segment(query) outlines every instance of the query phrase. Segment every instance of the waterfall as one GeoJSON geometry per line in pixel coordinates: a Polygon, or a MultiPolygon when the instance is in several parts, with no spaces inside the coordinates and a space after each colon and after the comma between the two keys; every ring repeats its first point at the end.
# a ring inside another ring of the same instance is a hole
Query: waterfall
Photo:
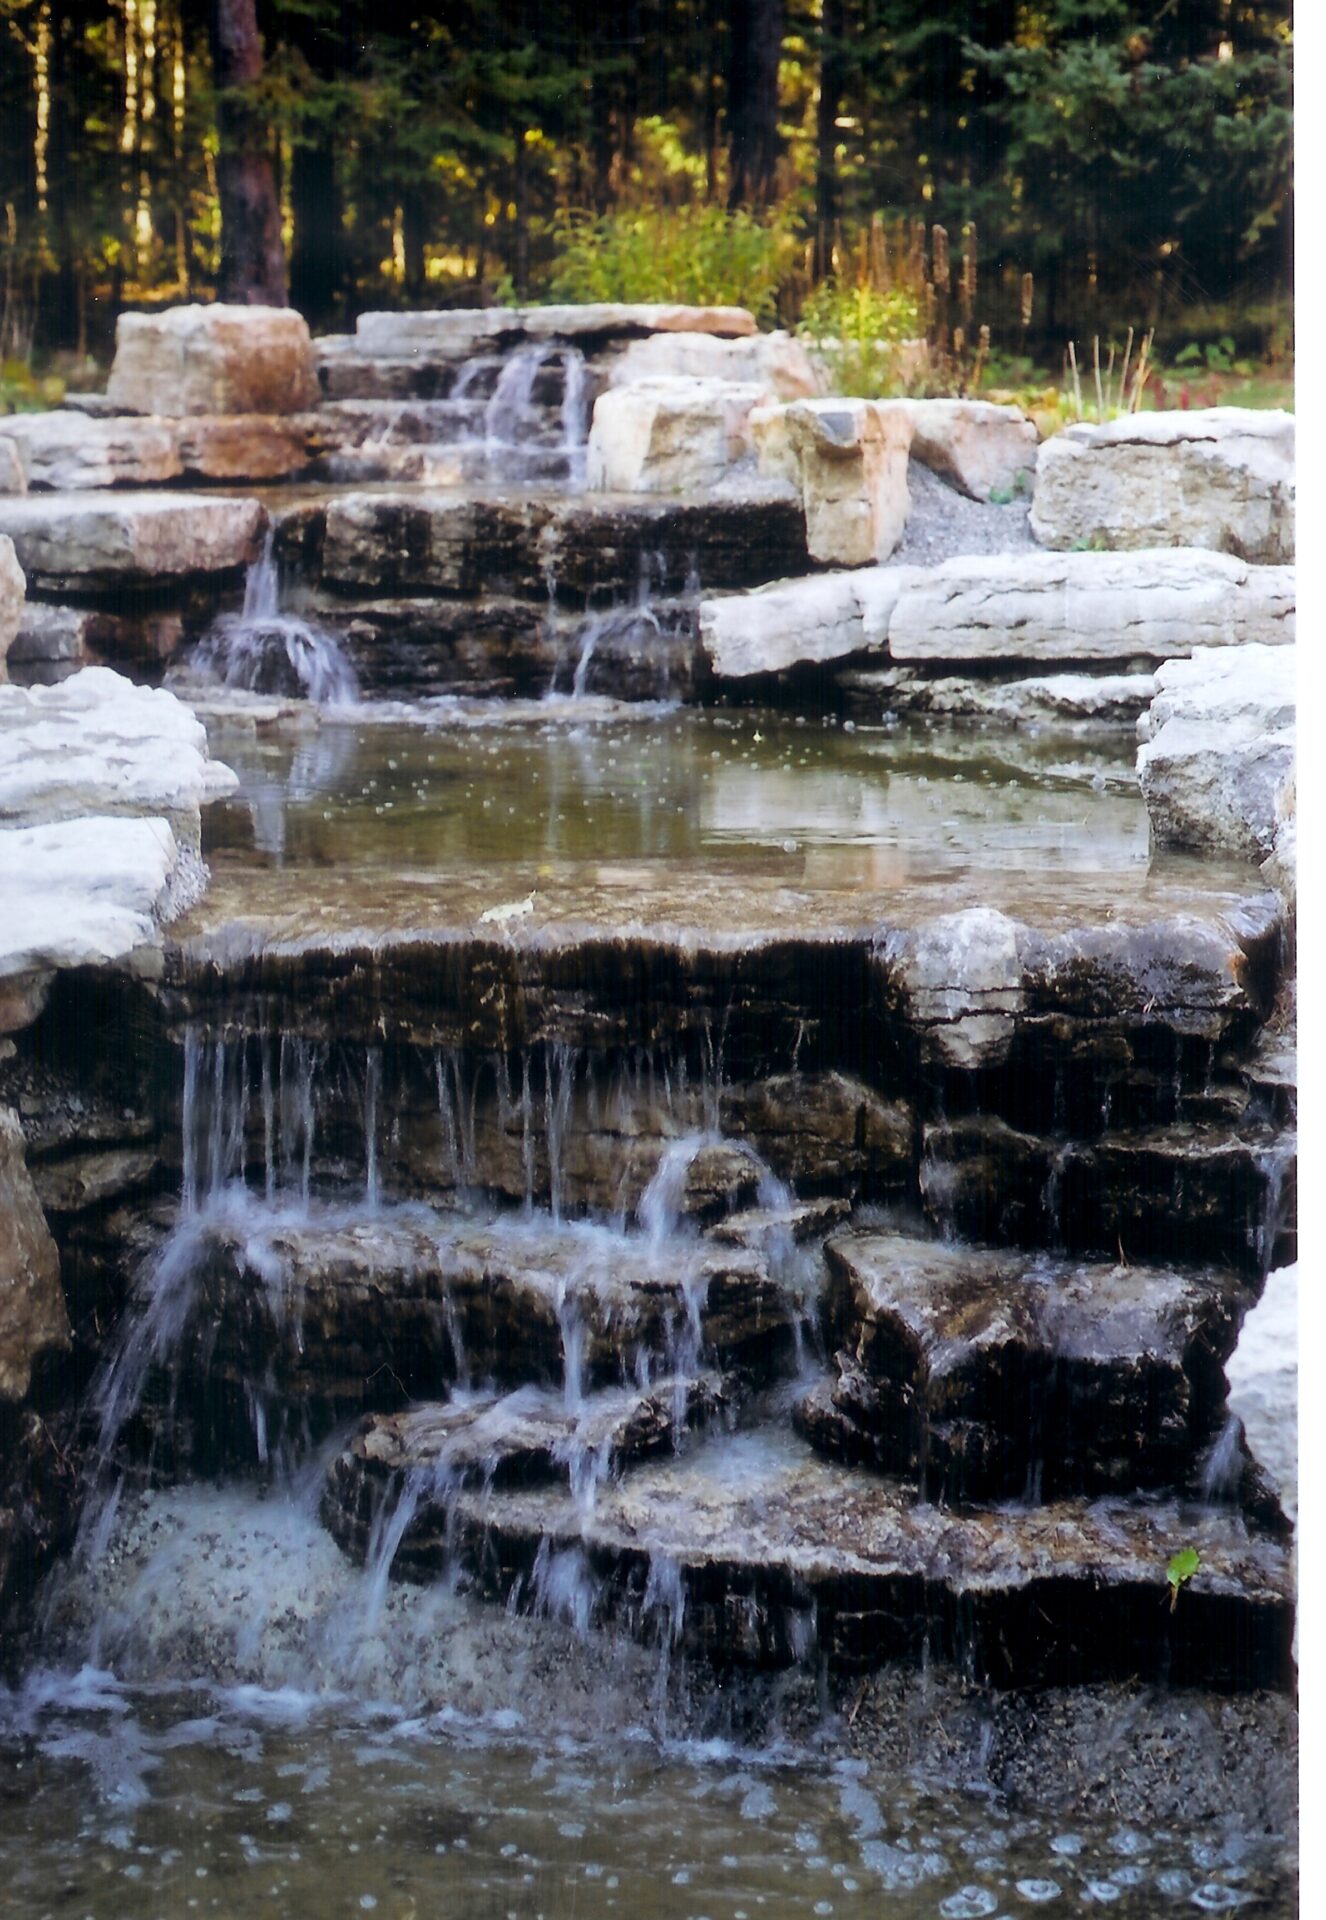
{"type": "Polygon", "coordinates": [[[280,612],[280,579],[274,551],[275,529],[269,526],[260,558],[248,570],[241,613],[219,615],[194,651],[191,664],[197,673],[230,689],[306,698],[321,706],[345,706],[358,702],[358,677],[337,636],[293,614],[280,612]]]}

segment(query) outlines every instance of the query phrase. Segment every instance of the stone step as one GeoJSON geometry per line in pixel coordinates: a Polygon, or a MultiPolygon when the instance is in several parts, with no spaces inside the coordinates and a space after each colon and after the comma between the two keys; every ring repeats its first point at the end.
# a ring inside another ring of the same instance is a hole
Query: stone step
{"type": "MultiPolygon", "coordinates": [[[[975,1680],[1003,1686],[1127,1679],[1239,1689],[1289,1685],[1294,1607],[1285,1547],[1226,1514],[1170,1502],[1064,1500],[1033,1510],[1005,1507],[960,1514],[917,1503],[905,1488],[822,1460],[782,1426],[711,1439],[680,1457],[638,1465],[620,1482],[601,1486],[590,1512],[568,1495],[538,1488],[461,1492],[443,1507],[425,1505],[407,1517],[393,1571],[421,1581],[459,1567],[479,1590],[512,1606],[548,1606],[552,1570],[592,1596],[590,1615],[727,1665],[777,1667],[821,1654],[836,1667],[871,1669],[897,1659],[955,1661],[975,1680]],[[1174,1594],[1166,1572],[1175,1554],[1191,1547],[1199,1568],[1174,1594]]],[[[353,1504],[339,1505],[335,1471],[323,1518],[350,1553],[364,1552],[363,1526],[353,1504]]]]}
{"type": "MultiPolygon", "coordinates": [[[[269,1440],[277,1428],[416,1398],[434,1398],[452,1382],[552,1383],[574,1397],[584,1389],[695,1367],[703,1355],[764,1374],[792,1348],[797,1317],[813,1307],[760,1251],[699,1238],[659,1242],[598,1227],[511,1216],[485,1225],[418,1206],[346,1213],[269,1211],[245,1196],[183,1225],[173,1259],[185,1261],[191,1290],[184,1334],[153,1399],[174,1398],[196,1462],[243,1453],[257,1407],[269,1440]]],[[[796,1278],[818,1283],[819,1269],[802,1270],[796,1278]]]]}
{"type": "Polygon", "coordinates": [[[1229,1274],[1095,1264],[918,1239],[898,1233],[860,1230],[835,1234],[825,1245],[831,1276],[828,1313],[843,1350],[827,1397],[818,1389],[800,1415],[802,1430],[823,1450],[917,1479],[925,1497],[961,1503],[1036,1493],[1037,1497],[1182,1485],[1216,1427],[1224,1394],[1222,1367],[1253,1294],[1229,1274]]]}
{"type": "Polygon", "coordinates": [[[57,595],[64,591],[86,594],[136,587],[178,586],[192,577],[238,574],[258,557],[266,515],[257,500],[165,491],[119,492],[107,490],[0,498],[0,533],[10,538],[33,591],[57,595]]]}

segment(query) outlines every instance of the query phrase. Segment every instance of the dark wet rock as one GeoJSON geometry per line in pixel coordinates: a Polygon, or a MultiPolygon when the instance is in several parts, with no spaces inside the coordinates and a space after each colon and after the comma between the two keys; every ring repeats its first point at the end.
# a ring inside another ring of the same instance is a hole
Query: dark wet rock
{"type": "Polygon", "coordinates": [[[685,1380],[662,1378],[646,1390],[608,1387],[569,1407],[563,1394],[525,1386],[505,1395],[466,1396],[393,1414],[366,1416],[352,1441],[331,1463],[322,1502],[323,1521],[344,1550],[362,1560],[385,1506],[405,1495],[419,1501],[419,1511],[411,1523],[411,1556],[417,1563],[446,1538],[453,1496],[461,1487],[507,1487],[558,1481],[585,1495],[607,1474],[619,1474],[627,1464],[677,1448],[688,1428],[718,1421],[734,1412],[739,1396],[734,1383],[713,1374],[685,1380]]]}
{"type": "Polygon", "coordinates": [[[709,1228],[710,1237],[722,1243],[766,1252],[779,1243],[801,1245],[816,1241],[845,1219],[850,1211],[849,1202],[830,1197],[812,1201],[794,1201],[782,1206],[753,1207],[732,1213],[709,1228]]]}
{"type": "Polygon", "coordinates": [[[479,1589],[517,1606],[537,1600],[536,1561],[575,1551],[595,1589],[595,1618],[615,1618],[652,1639],[670,1623],[684,1646],[725,1666],[776,1666],[794,1663],[816,1645],[832,1667],[867,1669],[928,1654],[998,1686],[1127,1676],[1236,1689],[1287,1683],[1294,1608],[1284,1547],[1229,1516],[1156,1503],[1061,1501],[1035,1510],[993,1509],[961,1515],[917,1503],[905,1489],[819,1459],[793,1437],[763,1429],[715,1440],[664,1463],[642,1463],[619,1483],[602,1487],[588,1515],[568,1496],[534,1488],[458,1495],[446,1540],[405,1527],[396,1571],[420,1579],[442,1565],[460,1565],[479,1589]],[[1166,1567],[1179,1546],[1195,1548],[1201,1564],[1171,1610],[1166,1567]],[[660,1566],[677,1604],[663,1622],[657,1608],[660,1566]]]}
{"type": "Polygon", "coordinates": [[[188,1262],[193,1292],[187,1329],[174,1370],[179,1406],[195,1437],[178,1444],[226,1454],[248,1445],[254,1394],[274,1420],[399,1405],[403,1397],[434,1398],[454,1381],[611,1384],[713,1356],[764,1372],[791,1343],[793,1320],[805,1306],[754,1252],[697,1240],[660,1246],[602,1229],[513,1220],[486,1227],[415,1207],[356,1219],[283,1218],[199,1222],[188,1262]]]}
{"type": "Polygon", "coordinates": [[[141,670],[159,668],[179,651],[186,635],[186,618],[179,610],[145,607],[138,613],[99,608],[64,606],[30,600],[26,605],[8,659],[10,678],[20,686],[52,685],[89,664],[129,664],[141,670]]]}
{"type": "Polygon", "coordinates": [[[978,1113],[924,1127],[919,1179],[920,1196],[928,1216],[946,1233],[979,1239],[1037,1244],[1058,1233],[1053,1180],[1057,1147],[1042,1136],[1020,1131],[995,1115],[978,1113]]]}
{"type": "Polygon", "coordinates": [[[727,499],[705,503],[601,496],[569,500],[468,497],[458,493],[344,493],[328,503],[322,554],[323,579],[344,589],[368,588],[394,595],[428,592],[472,595],[481,591],[546,600],[549,583],[583,607],[591,593],[626,601],[637,593],[644,565],[662,595],[683,593],[696,574],[706,587],[737,587],[779,576],[796,564],[806,565],[804,520],[798,503],[780,498],[727,499]]]}
{"type": "Polygon", "coordinates": [[[32,1169],[34,1184],[42,1204],[48,1214],[72,1214],[96,1207],[153,1184],[160,1162],[155,1147],[118,1147],[37,1162],[32,1169]]]}
{"type": "MultiPolygon", "coordinates": [[[[1209,1435],[1224,1393],[1220,1365],[1232,1348],[1248,1293],[1229,1276],[1130,1266],[1088,1265],[867,1231],[837,1234],[825,1244],[831,1272],[830,1319],[844,1334],[849,1360],[831,1400],[839,1422],[824,1411],[802,1416],[805,1429],[831,1443],[844,1421],[870,1434],[878,1464],[918,1478],[931,1497],[965,1501],[974,1499],[1183,1484],[1196,1450],[1209,1435]]],[[[848,1457],[870,1457],[865,1445],[848,1436],[830,1450],[848,1457]]]]}

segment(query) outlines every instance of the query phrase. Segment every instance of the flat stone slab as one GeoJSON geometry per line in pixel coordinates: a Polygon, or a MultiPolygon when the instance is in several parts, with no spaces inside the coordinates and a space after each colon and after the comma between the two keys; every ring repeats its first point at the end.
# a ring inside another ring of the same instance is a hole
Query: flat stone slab
{"type": "Polygon", "coordinates": [[[780,331],[730,339],[700,331],[667,331],[630,341],[608,368],[608,384],[612,388],[660,378],[684,378],[753,384],[778,401],[814,397],[820,390],[818,378],[804,345],[791,334],[780,331]]]}
{"type": "Polygon", "coordinates": [[[838,683],[850,698],[854,714],[877,722],[884,713],[902,714],[921,713],[945,719],[980,719],[1018,726],[1084,727],[1133,727],[1157,692],[1154,673],[1055,673],[1014,678],[931,674],[913,666],[848,670],[838,676],[838,683]]]}
{"type": "Polygon", "coordinates": [[[758,330],[753,316],[743,308],[672,305],[593,303],[580,305],[445,310],[407,313],[370,313],[359,315],[354,338],[358,352],[377,357],[431,356],[449,358],[468,357],[483,348],[526,341],[596,339],[664,333],[702,333],[726,337],[754,336],[758,330]]]}
{"type": "Polygon", "coordinates": [[[1205,547],[1269,565],[1294,560],[1295,422],[1285,411],[1215,408],[1205,410],[1139,413],[1097,426],[1081,422],[1048,439],[1039,450],[1031,528],[1043,545],[1058,549],[1098,544],[1108,548],[1205,547]]]}
{"type": "Polygon", "coordinates": [[[1156,696],[1139,724],[1138,775],[1157,843],[1229,851],[1248,859],[1269,856],[1287,819],[1292,819],[1296,741],[1296,651],[1248,645],[1230,653],[1171,662],[1158,670],[1156,696]]]}
{"type": "Polygon", "coordinates": [[[422,489],[410,492],[361,492],[335,496],[326,506],[322,580],[342,591],[369,588],[381,595],[515,593],[548,604],[549,584],[583,608],[590,593],[622,600],[638,595],[643,570],[658,595],[682,593],[696,573],[710,586],[744,586],[805,560],[805,531],[800,505],[793,499],[755,489],[746,497],[668,500],[609,495],[580,498],[485,496],[422,489]]]}
{"type": "Polygon", "coordinates": [[[33,587],[58,592],[64,585],[86,592],[241,571],[257,558],[266,515],[257,500],[214,497],[190,493],[144,492],[115,493],[110,491],[0,497],[0,532],[12,540],[19,562],[33,587]]]}
{"type": "MultiPolygon", "coordinates": [[[[878,1466],[917,1477],[927,1497],[957,1501],[1112,1490],[1183,1484],[1197,1450],[1213,1431],[1224,1388],[1219,1365],[1232,1348],[1248,1292],[1228,1275],[1066,1261],[1047,1255],[997,1251],[886,1232],[852,1231],[833,1236],[825,1245],[833,1281],[830,1310],[847,1343],[833,1405],[843,1423],[874,1439],[878,1466]]],[[[858,1458],[849,1435],[840,1451],[858,1458]]]]}
{"type": "Polygon", "coordinates": [[[251,1206],[232,1222],[222,1212],[198,1223],[193,1244],[193,1330],[182,1345],[180,1369],[204,1394],[220,1381],[242,1390],[259,1382],[283,1400],[345,1410],[397,1400],[402,1392],[432,1399],[451,1382],[490,1379],[513,1384],[556,1383],[574,1398],[587,1387],[698,1372],[700,1357],[718,1355],[763,1367],[789,1344],[793,1322],[802,1306],[755,1252],[703,1241],[653,1243],[587,1224],[513,1218],[485,1225],[413,1206],[357,1215],[268,1216],[251,1206]]]}
{"type": "Polygon", "coordinates": [[[933,567],[866,567],[776,583],[757,592],[701,602],[700,636],[716,675],[734,679],[863,654],[916,664],[1121,663],[1173,659],[1212,648],[1286,644],[1294,640],[1296,592],[1292,568],[1254,566],[1228,555],[1194,549],[1137,553],[1013,553],[952,558],[933,567]]]}
{"type": "Polygon", "coordinates": [[[615,1618],[652,1640],[661,1633],[722,1664],[781,1667],[818,1651],[838,1667],[872,1668],[898,1658],[960,1660],[975,1679],[1002,1685],[1125,1677],[1240,1688],[1288,1684],[1293,1623],[1292,1585],[1285,1548],[1225,1513],[1156,1503],[1062,1501],[1031,1510],[995,1508],[960,1515],[914,1501],[905,1489],[822,1460],[784,1429],[764,1428],[710,1441],[679,1458],[639,1465],[620,1482],[602,1487],[589,1514],[568,1495],[536,1489],[457,1495],[440,1527],[436,1511],[405,1527],[393,1570],[423,1580],[458,1564],[482,1590],[515,1606],[537,1603],[536,1559],[572,1553],[595,1591],[594,1619],[615,1618]],[[1200,1566],[1171,1609],[1167,1564],[1181,1547],[1197,1550],[1200,1566]]]}
{"type": "Polygon", "coordinates": [[[0,683],[5,680],[7,658],[21,625],[25,602],[26,586],[24,574],[18,562],[13,542],[6,536],[0,535],[0,683]]]}

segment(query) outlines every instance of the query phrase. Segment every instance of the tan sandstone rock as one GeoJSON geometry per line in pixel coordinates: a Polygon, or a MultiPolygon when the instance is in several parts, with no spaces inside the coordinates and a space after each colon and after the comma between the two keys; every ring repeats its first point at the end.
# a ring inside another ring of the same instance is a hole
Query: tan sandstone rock
{"type": "Polygon", "coordinates": [[[126,313],[117,322],[116,352],[106,392],[111,403],[134,412],[166,416],[226,414],[296,414],[317,404],[318,390],[312,345],[306,322],[295,310],[261,306],[187,305],[152,313],[126,313]]]}

